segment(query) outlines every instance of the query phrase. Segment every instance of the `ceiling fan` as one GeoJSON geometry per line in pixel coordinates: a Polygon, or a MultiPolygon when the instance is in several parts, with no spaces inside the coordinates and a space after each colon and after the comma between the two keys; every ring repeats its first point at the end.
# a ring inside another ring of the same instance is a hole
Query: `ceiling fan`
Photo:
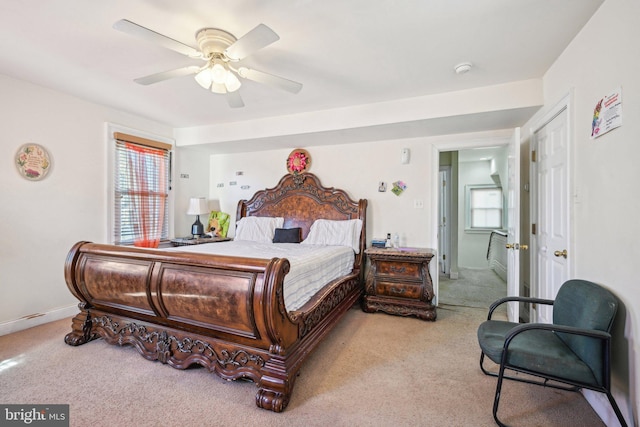
{"type": "Polygon", "coordinates": [[[201,59],[207,63],[203,66],[192,65],[157,73],[133,80],[141,85],[147,85],[177,77],[189,75],[195,75],[195,79],[202,87],[215,93],[224,94],[230,107],[234,108],[243,107],[244,103],[238,91],[241,85],[239,77],[275,87],[296,94],[302,89],[302,84],[279,76],[241,66],[239,62],[256,51],[269,45],[278,40],[279,36],[267,26],[262,23],[239,39],[224,30],[213,28],[206,28],[199,30],[196,34],[197,49],[125,19],[116,22],[112,28],[157,44],[192,58],[201,59]]]}

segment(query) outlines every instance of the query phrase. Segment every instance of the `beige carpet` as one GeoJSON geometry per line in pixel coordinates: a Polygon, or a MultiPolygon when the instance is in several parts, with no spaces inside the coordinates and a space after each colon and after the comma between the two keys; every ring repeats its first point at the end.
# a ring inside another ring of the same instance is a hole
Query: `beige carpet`
{"type": "MultiPolygon", "coordinates": [[[[436,323],[381,314],[367,314],[357,309],[350,310],[344,319],[303,366],[288,407],[283,413],[278,414],[256,408],[254,399],[257,389],[252,382],[227,382],[199,368],[180,371],[159,363],[145,360],[131,347],[109,346],[100,339],[76,348],[64,344],[63,337],[70,329],[70,319],[54,322],[0,338],[0,402],[18,404],[69,403],[71,426],[207,426],[230,425],[293,426],[494,426],[491,411],[496,379],[482,375],[478,367],[477,325],[487,316],[484,309],[448,306],[440,309],[436,323]]],[[[600,420],[581,395],[506,381],[503,389],[501,411],[502,421],[519,426],[602,426],[600,420]]]]}
{"type": "MultiPolygon", "coordinates": [[[[497,274],[492,270],[488,268],[484,269],[460,268],[458,278],[453,280],[441,275],[439,279],[439,288],[440,304],[452,305],[469,307],[488,308],[494,301],[507,295],[506,282],[497,274]]],[[[504,311],[506,314],[506,307],[504,311]]]]}

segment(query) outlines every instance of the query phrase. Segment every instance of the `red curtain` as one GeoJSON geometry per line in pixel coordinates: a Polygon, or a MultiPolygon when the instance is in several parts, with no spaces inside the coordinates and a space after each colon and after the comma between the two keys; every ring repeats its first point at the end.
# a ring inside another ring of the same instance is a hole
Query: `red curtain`
{"type": "Polygon", "coordinates": [[[158,247],[162,233],[165,211],[164,207],[167,196],[167,184],[163,178],[165,174],[165,151],[130,143],[126,144],[130,177],[132,202],[134,207],[133,212],[137,226],[134,246],[154,248],[158,247]]]}

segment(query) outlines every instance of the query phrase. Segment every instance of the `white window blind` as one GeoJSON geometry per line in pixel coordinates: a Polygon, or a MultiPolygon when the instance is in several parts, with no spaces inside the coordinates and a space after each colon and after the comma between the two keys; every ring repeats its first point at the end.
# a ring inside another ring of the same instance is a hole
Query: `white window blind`
{"type": "Polygon", "coordinates": [[[493,186],[477,185],[479,186],[467,186],[467,229],[502,229],[503,207],[503,203],[502,188],[493,186]]]}
{"type": "Polygon", "coordinates": [[[133,244],[139,246],[156,247],[160,241],[168,239],[169,229],[169,201],[171,158],[170,145],[120,133],[114,133],[116,144],[115,148],[114,199],[115,218],[114,225],[114,240],[116,244],[133,244]]]}

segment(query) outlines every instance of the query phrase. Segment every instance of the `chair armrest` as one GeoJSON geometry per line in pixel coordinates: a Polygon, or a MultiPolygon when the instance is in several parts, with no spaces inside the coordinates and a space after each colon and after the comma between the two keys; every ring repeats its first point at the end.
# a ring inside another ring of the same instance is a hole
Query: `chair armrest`
{"type": "Polygon", "coordinates": [[[491,320],[492,315],[496,308],[503,304],[507,302],[515,302],[536,303],[540,304],[553,305],[554,300],[543,299],[530,297],[510,296],[509,297],[505,297],[497,300],[489,306],[489,311],[488,315],[487,320],[491,320]]]}
{"type": "Polygon", "coordinates": [[[514,337],[528,330],[546,330],[556,332],[560,332],[569,334],[586,336],[606,341],[610,341],[611,337],[610,333],[603,331],[591,329],[585,329],[562,325],[535,323],[528,324],[522,324],[515,327],[510,330],[505,337],[505,340],[503,348],[503,358],[504,358],[509,345],[514,337]]]}

